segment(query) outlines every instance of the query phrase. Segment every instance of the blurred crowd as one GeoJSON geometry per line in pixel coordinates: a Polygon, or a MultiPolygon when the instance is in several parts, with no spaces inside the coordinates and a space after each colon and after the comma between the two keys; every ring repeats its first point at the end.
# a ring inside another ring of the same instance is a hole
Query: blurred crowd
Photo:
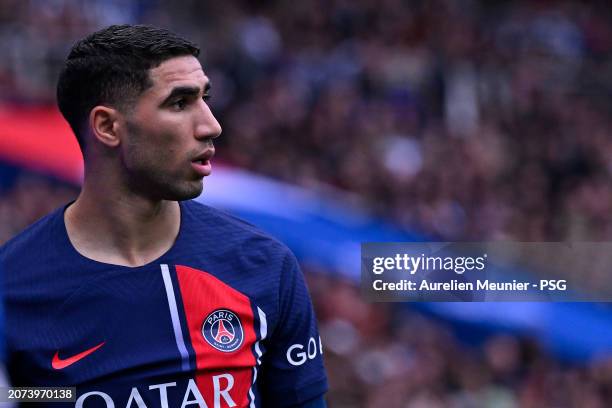
{"type": "Polygon", "coordinates": [[[611,9],[608,2],[517,1],[513,2],[456,1],[347,0],[294,2],[182,2],[181,6],[143,1],[2,1],[0,9],[2,60],[0,64],[0,87],[3,100],[21,103],[53,102],[55,79],[60,65],[74,39],[96,27],[115,21],[144,21],[168,26],[202,44],[205,69],[214,81],[213,107],[224,125],[222,157],[244,167],[312,187],[330,184],[359,194],[373,211],[445,239],[604,240],[610,236],[612,142],[608,139],[611,81],[609,74],[612,44],[611,9]]]}
{"type": "MultiPolygon", "coordinates": [[[[142,22],[165,26],[201,44],[204,70],[212,80],[212,106],[224,129],[217,155],[228,163],[325,192],[330,186],[347,191],[370,212],[442,240],[605,241],[612,237],[612,122],[612,5],[607,1],[368,0],[175,2],[139,0],[0,0],[0,102],[21,105],[54,104],[55,83],[60,66],[74,40],[95,29],[114,22],[142,22]]],[[[332,386],[331,407],[612,407],[612,364],[601,361],[585,368],[562,367],[530,342],[502,336],[492,338],[479,349],[463,345],[441,326],[403,309],[363,303],[354,285],[315,273],[309,277],[328,351],[326,357],[332,386]]],[[[73,188],[28,175],[5,187],[0,197],[0,243],[77,193],[73,188]]]]}
{"type": "Polygon", "coordinates": [[[14,103],[53,103],[55,82],[59,68],[73,41],[89,31],[112,22],[146,22],[167,26],[201,44],[204,67],[213,82],[213,107],[224,127],[219,157],[238,165],[312,188],[324,189],[330,185],[356,193],[370,210],[402,224],[447,240],[606,240],[612,236],[612,179],[612,142],[607,133],[611,126],[612,77],[608,75],[612,62],[612,8],[608,2],[536,1],[372,0],[201,2],[195,0],[171,3],[142,0],[85,0],[25,1],[3,0],[0,4],[0,99],[14,103]]]}

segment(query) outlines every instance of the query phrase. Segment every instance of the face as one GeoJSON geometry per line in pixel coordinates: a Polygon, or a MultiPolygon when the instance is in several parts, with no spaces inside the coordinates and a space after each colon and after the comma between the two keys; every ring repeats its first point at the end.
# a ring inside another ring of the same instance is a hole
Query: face
{"type": "Polygon", "coordinates": [[[209,80],[204,73],[198,60],[192,56],[182,56],[167,60],[157,67],[150,70],[149,75],[152,85],[137,100],[132,111],[125,116],[125,130],[121,146],[121,157],[127,183],[130,189],[153,199],[174,200],[178,201],[194,198],[201,194],[203,187],[203,178],[211,173],[211,159],[214,154],[213,139],[220,135],[221,128],[205,101],[209,98],[209,80]]]}

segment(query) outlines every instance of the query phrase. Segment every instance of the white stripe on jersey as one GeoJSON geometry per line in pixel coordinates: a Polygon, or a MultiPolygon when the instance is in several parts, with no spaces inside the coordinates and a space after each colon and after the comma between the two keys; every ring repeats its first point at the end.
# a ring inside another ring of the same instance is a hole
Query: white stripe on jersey
{"type": "Polygon", "coordinates": [[[161,270],[167,296],[173,327],[177,347],[181,356],[182,360],[181,366],[183,371],[190,371],[189,356],[185,344],[181,326],[172,282],[168,266],[165,264],[161,264],[161,270]]]}
{"type": "MultiPolygon", "coordinates": [[[[258,307],[257,308],[260,324],[260,339],[255,344],[255,349],[257,356],[257,364],[261,366],[261,358],[263,354],[260,348],[259,343],[265,339],[267,335],[267,321],[265,313],[258,307]]],[[[251,388],[249,390],[249,395],[251,400],[250,404],[250,408],[255,408],[255,397],[253,391],[253,385],[255,384],[257,377],[257,365],[253,369],[253,380],[251,388]]]]}

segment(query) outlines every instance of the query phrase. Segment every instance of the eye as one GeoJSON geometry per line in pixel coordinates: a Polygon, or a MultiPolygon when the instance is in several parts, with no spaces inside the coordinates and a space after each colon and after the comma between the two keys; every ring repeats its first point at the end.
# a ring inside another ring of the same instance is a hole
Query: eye
{"type": "Polygon", "coordinates": [[[187,104],[187,102],[186,100],[181,98],[172,103],[172,105],[171,106],[177,110],[184,110],[187,104]]]}
{"type": "Polygon", "coordinates": [[[210,92],[211,91],[206,91],[202,97],[202,98],[205,102],[210,100],[212,96],[210,92]]]}

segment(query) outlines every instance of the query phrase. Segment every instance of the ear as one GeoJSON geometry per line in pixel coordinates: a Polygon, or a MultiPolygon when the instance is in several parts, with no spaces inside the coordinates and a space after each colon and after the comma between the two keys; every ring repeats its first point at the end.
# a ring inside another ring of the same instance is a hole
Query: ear
{"type": "Polygon", "coordinates": [[[89,118],[90,126],[94,138],[98,141],[109,147],[115,147],[119,145],[121,141],[118,130],[119,126],[119,121],[121,114],[116,109],[109,107],[98,105],[91,110],[89,118]]]}

